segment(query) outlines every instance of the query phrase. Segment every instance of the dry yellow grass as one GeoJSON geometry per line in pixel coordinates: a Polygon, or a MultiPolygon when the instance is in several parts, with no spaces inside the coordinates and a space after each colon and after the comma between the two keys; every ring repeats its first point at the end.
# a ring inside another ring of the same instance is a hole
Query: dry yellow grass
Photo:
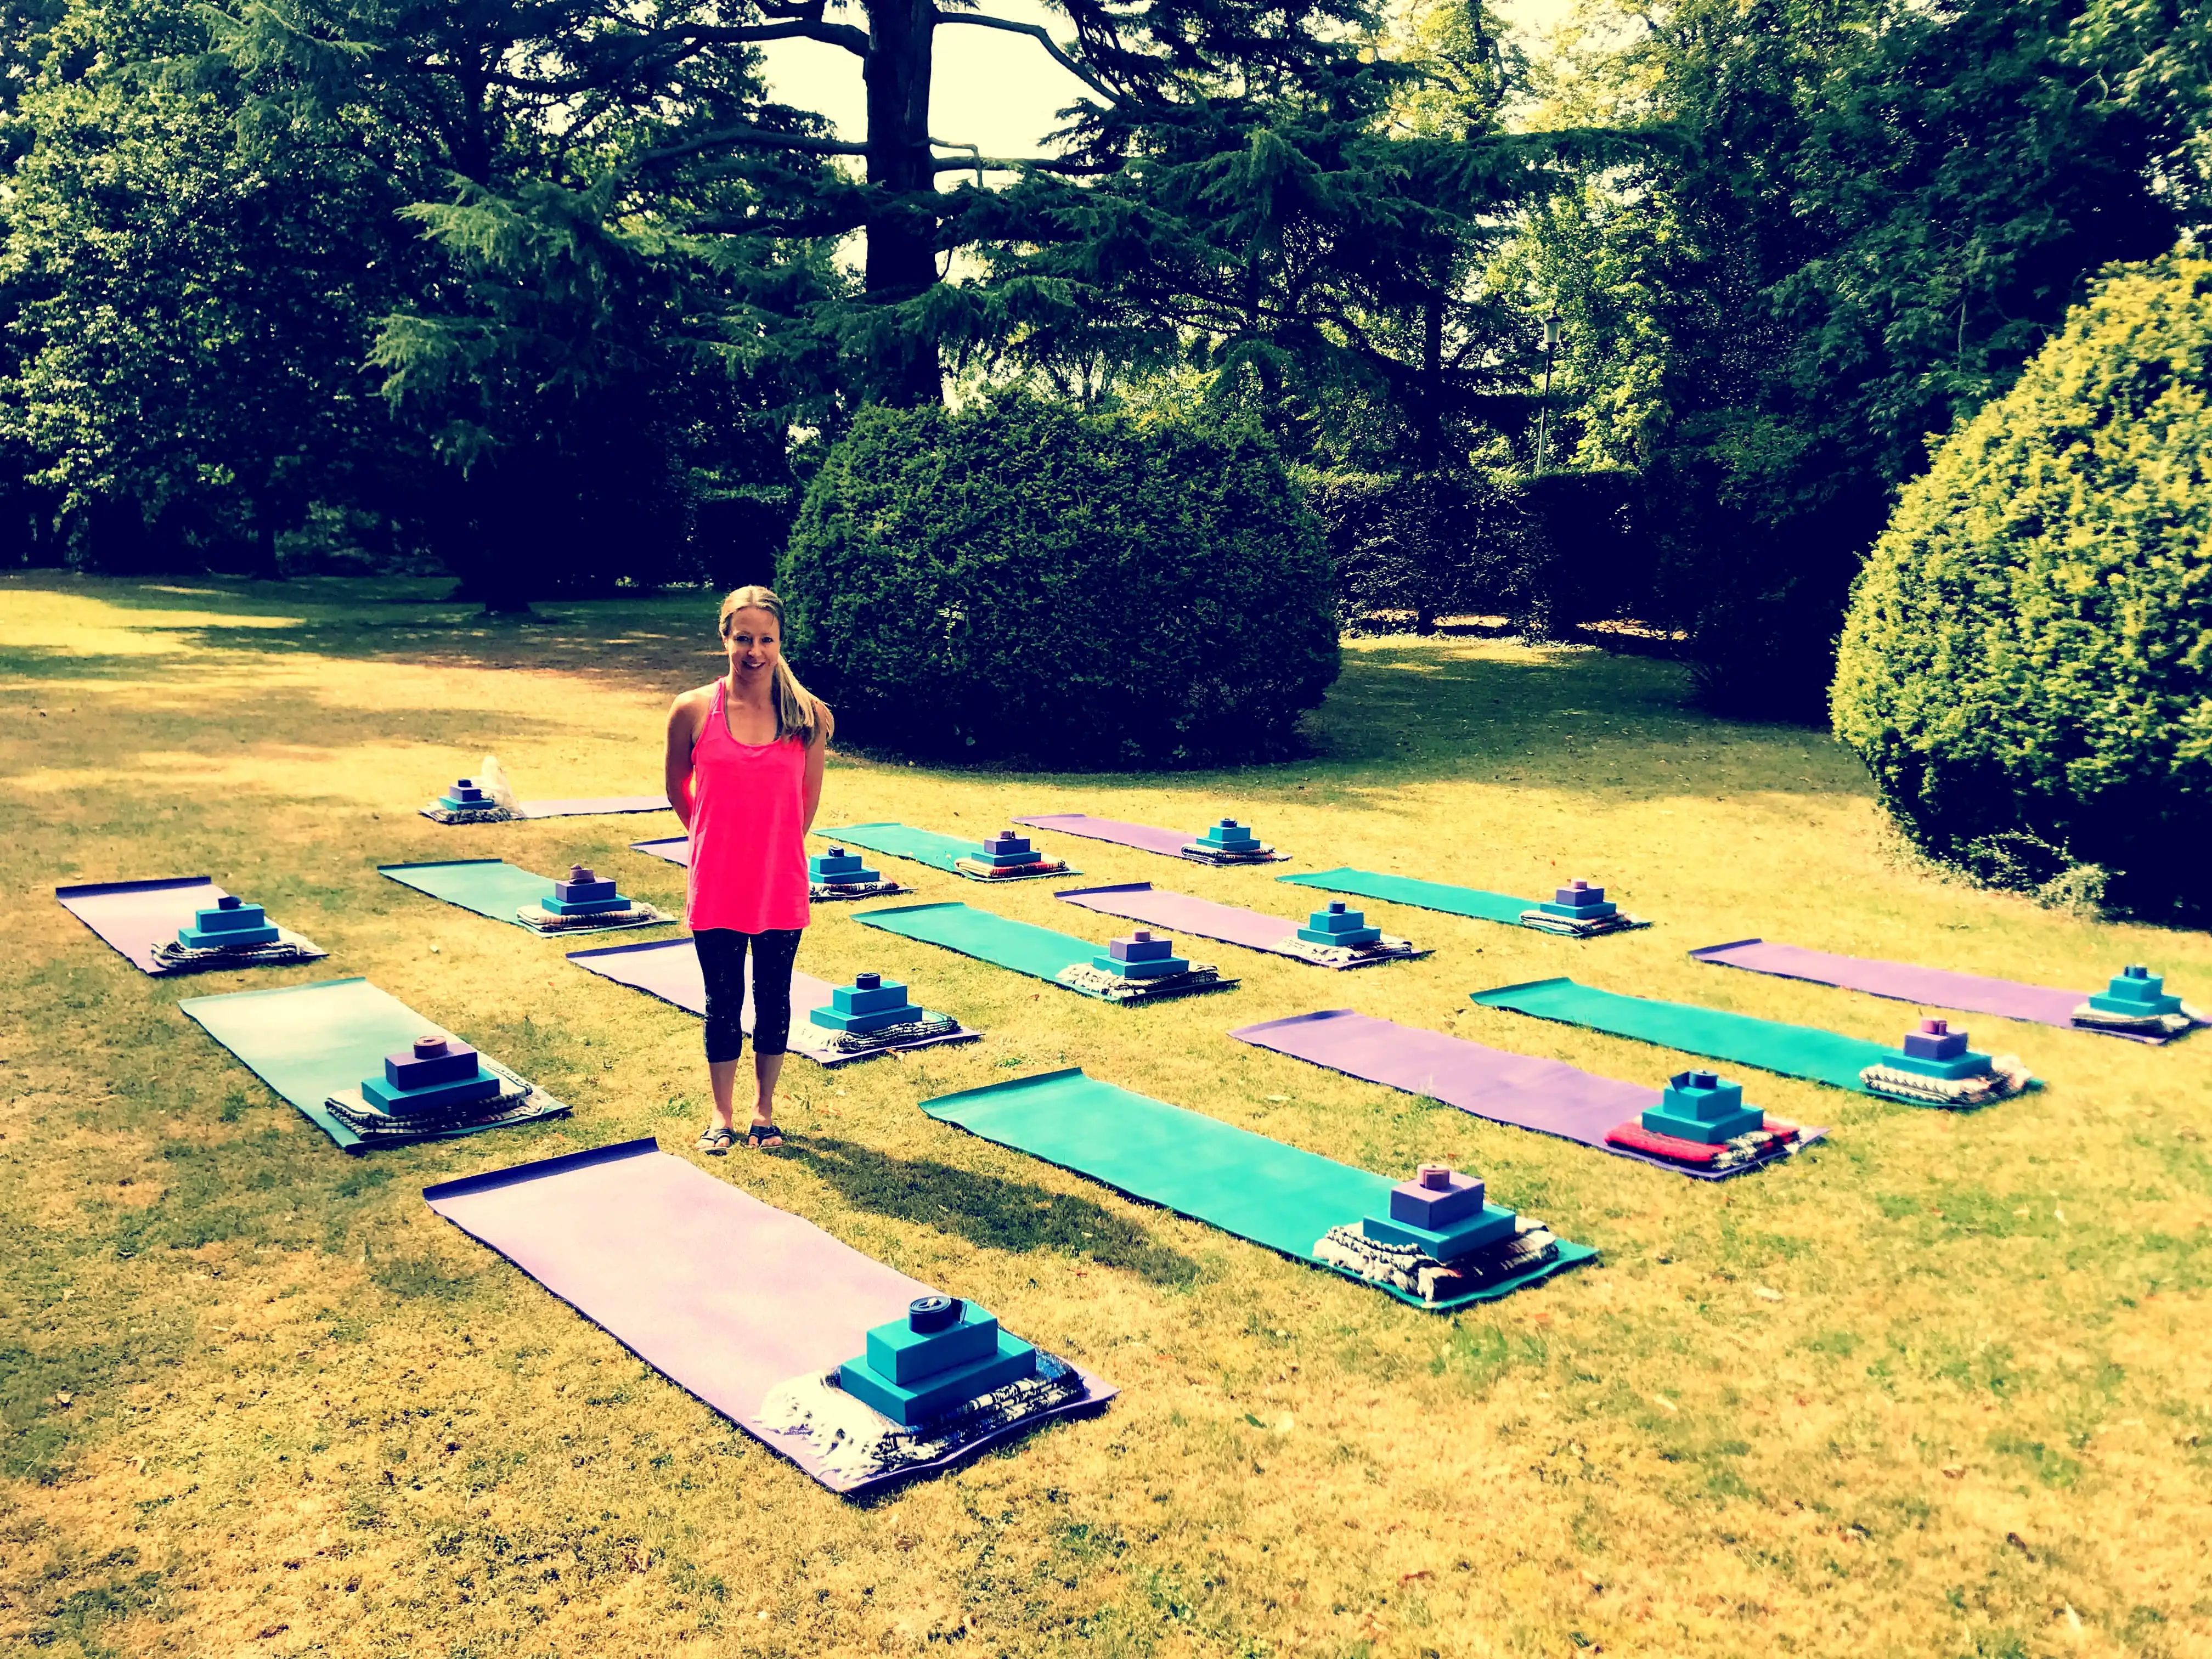
{"type": "MultiPolygon", "coordinates": [[[[1219,946],[1245,981],[1231,995],[1139,1010],[1107,1007],[823,913],[800,961],[824,977],[879,965],[990,1033],[982,1043],[826,1074],[792,1061],[787,1150],[708,1167],[1121,1383],[1112,1409],[866,1507],[827,1495],[424,1208],[426,1182],[643,1133],[685,1150],[702,1118],[696,1022],[563,963],[560,946],[436,904],[377,877],[376,862],[487,852],[542,871],[581,857],[668,903],[681,872],[621,850],[672,819],[598,819],[445,830],[414,815],[433,787],[495,750],[528,794],[649,790],[667,693],[711,674],[706,599],[551,608],[532,622],[486,624],[417,589],[138,584],[0,578],[0,865],[14,902],[0,976],[1,1317],[0,1638],[58,1654],[506,1654],[2183,1655],[2212,1652],[2212,1038],[2158,1052],[2084,1035],[1976,1022],[2051,1081],[2042,1095],[1959,1117],[1756,1077],[1760,1103],[1835,1133],[1796,1164],[1713,1188],[1349,1081],[1226,1040],[1228,1024],[1345,1004],[1650,1082],[1672,1069],[1667,1053],[1468,1006],[1471,989],[1552,974],[1885,1036],[1904,1006],[1691,963],[1686,948],[1753,934],[2075,985],[2141,958],[2212,995],[2212,949],[2202,935],[2088,923],[1936,880],[1892,855],[1857,769],[1824,738],[1695,717],[1667,665],[1455,641],[1355,645],[1306,763],[1208,776],[1011,778],[840,761],[823,817],[984,830],[1015,811],[1079,810],[1184,825],[1234,809],[1309,866],[1396,862],[1519,893],[1591,873],[1660,927],[1587,945],[1386,906],[1387,924],[1438,949],[1428,961],[1340,977],[1219,946]],[[1455,1320],[1426,1315],[932,1122],[916,1100],[1061,1063],[1376,1170],[1443,1157],[1606,1255],[1601,1264],[1455,1320]],[[180,995],[360,972],[573,1100],[567,1124],[346,1159],[175,1012],[180,995]],[[209,873],[331,951],[316,967],[167,983],[135,975],[52,902],[55,883],[209,873]]],[[[1146,879],[1288,913],[1267,871],[1208,872],[1090,842],[1053,843],[1094,880],[1146,879]]],[[[1103,938],[1042,883],[996,892],[898,864],[918,889],[1103,938]]]]}

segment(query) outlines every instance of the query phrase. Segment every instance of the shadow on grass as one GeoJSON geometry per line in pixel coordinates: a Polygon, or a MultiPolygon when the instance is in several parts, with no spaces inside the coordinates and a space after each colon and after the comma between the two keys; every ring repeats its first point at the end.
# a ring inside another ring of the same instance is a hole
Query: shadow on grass
{"type": "Polygon", "coordinates": [[[857,1208],[891,1218],[929,1224],[984,1247],[1017,1254],[1051,1251],[1091,1258],[1103,1266],[1129,1271],[1158,1285],[1184,1285],[1196,1279],[1200,1265],[1180,1253],[1153,1243],[1145,1231],[1085,1198],[1057,1194],[1036,1184],[984,1176],[930,1159],[902,1159],[842,1139],[811,1137],[787,1142],[787,1151],[857,1208]]]}

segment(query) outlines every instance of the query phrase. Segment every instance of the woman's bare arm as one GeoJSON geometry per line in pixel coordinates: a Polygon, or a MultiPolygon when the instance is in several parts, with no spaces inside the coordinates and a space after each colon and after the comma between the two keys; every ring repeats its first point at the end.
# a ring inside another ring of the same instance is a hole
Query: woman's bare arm
{"type": "Polygon", "coordinates": [[[820,805],[829,744],[834,735],[834,722],[829,708],[817,700],[817,718],[806,755],[804,787],[804,830],[811,832],[820,805]]]}
{"type": "Polygon", "coordinates": [[[678,695],[672,702],[668,719],[664,770],[665,787],[668,800],[688,834],[692,803],[692,750],[699,728],[697,708],[700,694],[697,690],[678,695]]]}

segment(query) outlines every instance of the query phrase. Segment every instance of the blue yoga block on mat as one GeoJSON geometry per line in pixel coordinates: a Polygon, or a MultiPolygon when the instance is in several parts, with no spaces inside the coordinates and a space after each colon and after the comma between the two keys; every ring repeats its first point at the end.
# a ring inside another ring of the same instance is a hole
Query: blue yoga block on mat
{"type": "Polygon", "coordinates": [[[924,1422],[979,1396],[1036,1374],[1036,1351],[1032,1346],[1000,1330],[997,1337],[997,1352],[986,1359],[932,1374],[914,1386],[898,1384],[879,1376],[863,1360],[848,1361],[840,1369],[840,1381],[845,1390],[903,1427],[924,1422]]]}
{"type": "Polygon", "coordinates": [[[995,869],[1014,868],[1043,860],[1042,854],[1032,849],[1025,849],[1018,852],[998,854],[988,852],[972,855],[974,861],[987,864],[995,869]]]}
{"type": "MultiPolygon", "coordinates": [[[[554,896],[541,899],[540,903],[547,913],[562,916],[595,915],[631,908],[632,900],[612,891],[606,896],[581,900],[564,900],[554,896]]],[[[592,884],[603,885],[611,890],[614,883],[592,884]]]]}
{"type": "Polygon", "coordinates": [[[459,811],[495,810],[498,804],[469,779],[459,780],[440,799],[440,804],[449,811],[459,811]]]}
{"type": "Polygon", "coordinates": [[[1188,960],[1175,956],[1134,960],[1109,955],[1092,958],[1092,967],[1126,979],[1140,980],[1168,976],[1188,971],[1188,960]]]}
{"type": "Polygon", "coordinates": [[[1969,1049],[1952,1059],[1935,1060],[1916,1055],[1901,1048],[1883,1054],[1881,1063],[1893,1069],[1944,1080],[1953,1080],[1989,1075],[1993,1069],[1990,1055],[1969,1049]]]}
{"type": "Polygon", "coordinates": [[[943,1328],[927,1332],[915,1330],[908,1318],[872,1328],[867,1332],[865,1364],[878,1377],[901,1387],[913,1388],[935,1374],[987,1360],[998,1352],[1000,1332],[996,1317],[970,1304],[962,1303],[957,1321],[943,1328]]]}
{"type": "Polygon", "coordinates": [[[2094,994],[2087,1000],[2093,1007],[2113,1014],[2144,1018],[2178,1013],[2182,1005],[2179,997],[2164,994],[2162,975],[2153,975],[2142,965],[2130,964],[2112,979],[2106,992],[2094,994]]]}
{"type": "Polygon", "coordinates": [[[877,882],[880,879],[879,872],[866,866],[860,857],[834,847],[829,854],[810,859],[809,877],[811,881],[826,884],[855,884],[877,882]]]}
{"type": "Polygon", "coordinates": [[[1249,826],[1239,825],[1234,819],[1223,819],[1210,826],[1199,836],[1195,844],[1212,851],[1231,853],[1249,853],[1259,851],[1261,844],[1249,826]]]}
{"type": "Polygon", "coordinates": [[[364,1079],[361,1086],[363,1097],[371,1104],[392,1116],[398,1117],[438,1111],[448,1107],[489,1098],[501,1091],[501,1079],[479,1066],[473,1076],[454,1081],[409,1089],[396,1088],[382,1079],[364,1079]]]}
{"type": "Polygon", "coordinates": [[[1716,1073],[1692,1070],[1674,1075],[1662,1093],[1660,1104],[1642,1113],[1639,1122],[1646,1131],[1707,1145],[1717,1145],[1764,1128],[1764,1110],[1743,1105],[1741,1085],[1721,1079],[1716,1073]]]}
{"type": "Polygon", "coordinates": [[[179,929],[179,942],[187,949],[234,949],[273,943],[279,938],[278,930],[267,923],[262,906],[248,904],[233,896],[225,896],[217,905],[197,909],[193,926],[179,929]]]}
{"type": "Polygon", "coordinates": [[[1367,1237],[1379,1242],[1416,1246],[1435,1260],[1445,1262],[1510,1236],[1514,1232],[1516,1218],[1513,1211],[1486,1204],[1479,1214],[1441,1229],[1428,1229],[1383,1217],[1364,1217],[1361,1228],[1367,1237]]]}
{"type": "Polygon", "coordinates": [[[1381,937],[1379,928],[1365,926],[1364,913],[1349,909],[1343,902],[1333,901],[1324,908],[1310,914],[1307,923],[1297,930],[1297,939],[1315,945],[1349,947],[1378,942],[1381,937]]]}

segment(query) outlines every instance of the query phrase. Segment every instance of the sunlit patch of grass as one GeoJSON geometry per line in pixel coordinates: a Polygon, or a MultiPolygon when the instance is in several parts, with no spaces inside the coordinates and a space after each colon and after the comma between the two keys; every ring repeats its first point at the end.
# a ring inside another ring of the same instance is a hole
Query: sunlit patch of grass
{"type": "MultiPolygon", "coordinates": [[[[828,1497],[423,1207],[425,1183],[639,1134],[684,1152],[705,1113],[696,1020],[567,966],[562,946],[440,905],[376,876],[379,861],[486,854],[544,871],[582,859],[668,906],[682,872],[626,851],[667,817],[439,829],[414,809],[493,751],[530,795],[652,790],[666,695],[713,672],[708,600],[686,594],[487,621],[430,584],[106,582],[0,577],[0,865],[16,898],[0,996],[0,1632],[43,1652],[1315,1654],[2188,1655],[2212,1645],[2201,1562],[2212,1472],[2212,1042],[2160,1050],[1983,1020],[1975,1037],[2029,1057],[2047,1091],[1961,1118],[1754,1077],[1759,1103],[1834,1134],[1794,1164],[1712,1188],[1418,1102],[1229,1042],[1227,1025],[1343,1005],[1653,1084],[1679,1056],[1469,1006],[1469,990],[1549,975],[1893,1037],[1911,1009],[1692,963],[1686,948],[1751,934],[2068,985],[2149,959],[2203,1000],[2212,957],[2202,936],[2096,924],[1952,885],[1895,859],[1850,757],[1811,732],[1717,724],[1688,711],[1668,663],[1459,641],[1358,641],[1303,762],[1205,775],[1007,777],[839,758],[823,823],[883,818],[979,833],[1013,814],[1072,810],[1190,827],[1234,811],[1300,860],[1431,874],[1525,895],[1583,873],[1662,926],[1587,945],[1385,906],[1383,925],[1437,948],[1427,961],[1340,977],[1209,945],[1245,982],[1221,999],[1115,1010],[822,914],[801,962],[824,978],[878,967],[986,1032],[981,1042],[826,1073],[791,1062],[784,1151],[704,1167],[1095,1367],[1126,1390],[1111,1409],[865,1506],[828,1497]],[[1440,1157],[1607,1255],[1601,1266],[1456,1317],[1426,1316],[933,1121],[917,1099],[1076,1063],[1121,1085],[1379,1170],[1440,1157]],[[346,1159],[175,1012],[180,996],[362,973],[572,1102],[565,1124],[346,1159]],[[165,984],[131,973],[50,900],[56,882],[208,873],[332,951],[315,966],[165,984]]],[[[1146,880],[1291,915],[1304,896],[1261,870],[1206,871],[1097,843],[1047,838],[1093,882],[1146,880]]],[[[993,891],[901,864],[915,888],[1102,939],[1113,924],[1054,901],[1049,883],[993,891]]]]}

